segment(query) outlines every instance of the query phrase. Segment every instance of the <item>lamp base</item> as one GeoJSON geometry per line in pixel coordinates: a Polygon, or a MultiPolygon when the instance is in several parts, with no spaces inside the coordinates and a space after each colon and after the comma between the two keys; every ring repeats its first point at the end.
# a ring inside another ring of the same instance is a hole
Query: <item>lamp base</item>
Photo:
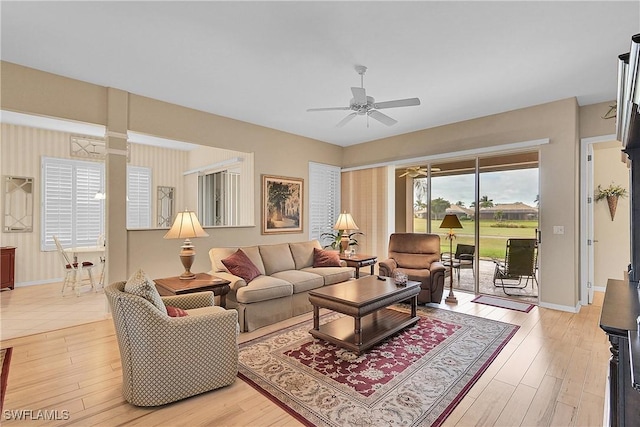
{"type": "Polygon", "coordinates": [[[179,276],[179,279],[184,280],[189,280],[194,279],[196,278],[196,274],[189,271],[186,271],[179,276]]]}
{"type": "Polygon", "coordinates": [[[178,277],[182,280],[188,280],[193,279],[197,276],[189,270],[192,265],[195,258],[195,250],[191,247],[184,247],[183,245],[180,255],[180,260],[186,270],[178,277]]]}
{"type": "Polygon", "coordinates": [[[451,293],[445,298],[445,303],[453,304],[457,304],[458,302],[457,298],[451,293]]]}

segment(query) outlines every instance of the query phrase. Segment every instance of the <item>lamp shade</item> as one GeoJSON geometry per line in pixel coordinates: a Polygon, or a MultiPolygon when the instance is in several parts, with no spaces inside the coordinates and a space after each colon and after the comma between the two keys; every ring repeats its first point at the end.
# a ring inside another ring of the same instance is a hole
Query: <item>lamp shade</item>
{"type": "Polygon", "coordinates": [[[333,228],[336,230],[357,230],[359,229],[352,217],[350,213],[344,213],[340,214],[333,228]]]}
{"type": "Polygon", "coordinates": [[[180,238],[185,239],[197,237],[204,237],[208,236],[201,226],[197,217],[194,212],[187,210],[178,213],[172,226],[168,232],[164,236],[165,239],[176,239],[180,238]]]}
{"type": "Polygon", "coordinates": [[[440,228],[459,229],[463,228],[456,214],[446,214],[440,226],[440,228]]]}

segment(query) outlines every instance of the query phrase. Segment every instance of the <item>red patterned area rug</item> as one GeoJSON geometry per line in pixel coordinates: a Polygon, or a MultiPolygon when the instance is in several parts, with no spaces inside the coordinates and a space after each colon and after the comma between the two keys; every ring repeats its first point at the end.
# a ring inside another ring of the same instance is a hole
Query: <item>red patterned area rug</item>
{"type": "Polygon", "coordinates": [[[11,358],[12,352],[12,347],[0,349],[0,405],[0,411],[2,411],[6,389],[9,370],[9,366],[11,358]]]}
{"type": "MultiPolygon", "coordinates": [[[[420,319],[417,324],[391,337],[361,356],[310,336],[313,321],[307,321],[240,345],[239,364],[239,376],[306,425],[331,426],[438,426],[442,423],[516,332],[518,326],[431,307],[418,307],[420,319]]],[[[321,324],[334,319],[342,315],[331,313],[321,317],[321,324]]],[[[409,311],[408,305],[395,305],[394,310],[409,311]]]]}

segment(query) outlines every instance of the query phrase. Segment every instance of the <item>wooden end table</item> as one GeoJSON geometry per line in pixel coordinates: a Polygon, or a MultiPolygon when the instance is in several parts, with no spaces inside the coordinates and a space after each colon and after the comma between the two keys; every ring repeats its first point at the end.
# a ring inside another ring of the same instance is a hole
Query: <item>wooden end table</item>
{"type": "Polygon", "coordinates": [[[339,259],[346,261],[348,267],[355,267],[355,278],[357,279],[360,277],[359,270],[362,267],[371,265],[371,275],[374,275],[374,266],[377,262],[377,256],[373,255],[359,254],[345,255],[347,254],[341,254],[339,259]]]}
{"type": "Polygon", "coordinates": [[[226,309],[226,296],[230,289],[229,285],[230,281],[204,273],[197,273],[195,279],[185,280],[181,279],[177,276],[165,278],[153,279],[160,295],[167,296],[179,295],[207,291],[212,291],[214,295],[220,297],[220,306],[226,309]]]}

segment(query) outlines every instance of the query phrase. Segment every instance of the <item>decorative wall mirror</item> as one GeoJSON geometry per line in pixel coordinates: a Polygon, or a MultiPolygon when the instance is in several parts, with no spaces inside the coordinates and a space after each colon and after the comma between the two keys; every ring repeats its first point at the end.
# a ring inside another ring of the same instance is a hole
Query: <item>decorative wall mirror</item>
{"type": "Polygon", "coordinates": [[[175,187],[159,186],[157,188],[157,226],[161,228],[170,228],[172,224],[174,209],[174,195],[175,187]]]}
{"type": "Polygon", "coordinates": [[[4,176],[4,187],[5,207],[3,229],[4,232],[33,232],[33,186],[34,178],[30,177],[24,177],[4,176]]]}

